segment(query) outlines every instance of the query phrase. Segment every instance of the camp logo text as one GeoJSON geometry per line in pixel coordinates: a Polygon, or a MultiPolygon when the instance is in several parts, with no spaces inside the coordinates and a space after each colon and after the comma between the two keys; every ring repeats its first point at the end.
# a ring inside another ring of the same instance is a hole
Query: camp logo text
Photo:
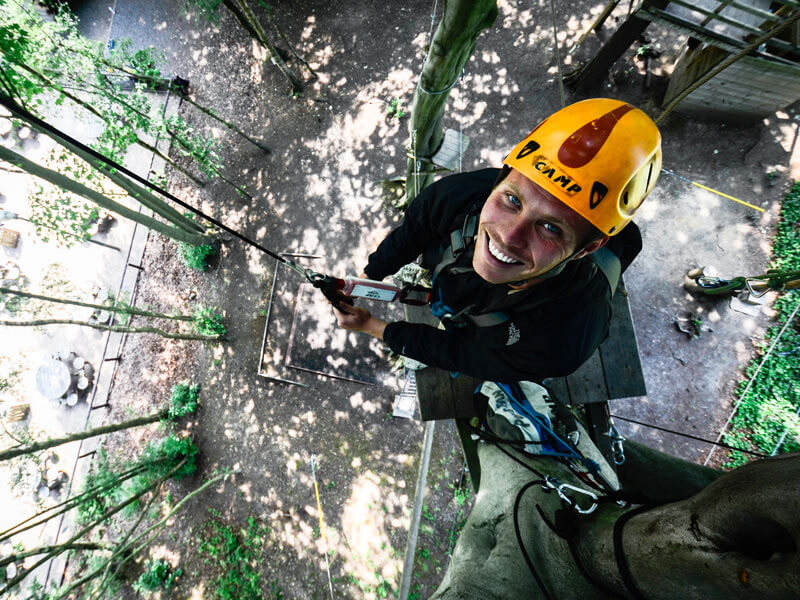
{"type": "Polygon", "coordinates": [[[571,196],[581,191],[582,186],[576,183],[571,177],[548,161],[543,155],[539,155],[532,162],[534,168],[553,182],[561,186],[567,194],[571,196]]]}

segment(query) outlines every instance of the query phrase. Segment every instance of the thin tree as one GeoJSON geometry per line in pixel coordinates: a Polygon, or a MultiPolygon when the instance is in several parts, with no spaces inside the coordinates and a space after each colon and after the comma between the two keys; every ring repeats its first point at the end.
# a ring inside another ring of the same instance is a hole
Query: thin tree
{"type": "MultiPolygon", "coordinates": [[[[160,216],[170,220],[172,224],[167,224],[132,209],[58,172],[41,166],[8,148],[0,145],[0,160],[13,165],[56,186],[80,196],[108,211],[130,219],[175,240],[195,245],[213,244],[214,240],[212,236],[198,232],[198,224],[180,215],[175,217],[176,211],[160,200],[155,204],[153,195],[140,188],[136,198],[150,208],[158,206],[160,216]]],[[[133,189],[135,185],[129,181],[128,188],[133,189]]]]}
{"type": "Polygon", "coordinates": [[[456,84],[475,47],[477,38],[483,30],[492,26],[498,14],[496,0],[447,0],[444,5],[444,12],[432,40],[414,95],[409,126],[411,140],[406,179],[406,204],[433,181],[434,167],[431,159],[443,141],[443,116],[450,91],[456,84]]]}
{"type": "Polygon", "coordinates": [[[23,444],[0,452],[0,462],[12,459],[22,455],[37,453],[50,448],[76,441],[82,440],[132,428],[139,427],[157,422],[172,422],[184,416],[195,412],[200,388],[183,383],[173,386],[168,406],[149,415],[142,416],[117,423],[102,426],[78,432],[59,438],[45,440],[28,444],[23,444]]]}
{"type": "MultiPolygon", "coordinates": [[[[290,83],[292,94],[301,94],[304,89],[304,84],[291,68],[286,63],[278,50],[267,34],[253,10],[246,0],[186,0],[186,4],[199,9],[201,15],[210,20],[214,20],[218,18],[217,12],[221,3],[227,8],[256,42],[260,44],[265,51],[265,58],[277,67],[290,83]]],[[[260,1],[281,38],[286,42],[292,52],[309,70],[315,78],[316,75],[307,63],[294,51],[280,28],[278,27],[270,8],[265,2],[260,1]]]]}
{"type": "Polygon", "coordinates": [[[76,20],[67,9],[61,9],[52,22],[46,22],[33,10],[16,0],[10,0],[5,21],[0,26],[0,49],[5,57],[1,80],[6,93],[30,109],[43,105],[42,96],[51,93],[57,104],[68,100],[101,120],[105,128],[96,142],[97,149],[107,156],[121,162],[129,144],[135,143],[155,154],[200,185],[204,182],[187,169],[146,141],[143,136],[169,136],[175,143],[180,153],[190,157],[205,175],[212,178],[219,177],[234,187],[240,195],[250,196],[246,191],[223,175],[216,142],[196,134],[179,115],[165,116],[159,111],[155,111],[144,93],[147,85],[135,84],[131,90],[122,89],[129,79],[127,75],[121,78],[115,75],[131,70],[146,77],[160,76],[157,66],[163,55],[151,48],[133,52],[129,41],[123,39],[108,54],[98,43],[87,40],[79,32],[76,20]]]}

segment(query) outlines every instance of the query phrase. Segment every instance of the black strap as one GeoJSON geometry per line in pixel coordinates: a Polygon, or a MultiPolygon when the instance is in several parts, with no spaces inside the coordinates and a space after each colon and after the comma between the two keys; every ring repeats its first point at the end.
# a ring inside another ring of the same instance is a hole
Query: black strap
{"type": "Polygon", "coordinates": [[[642,505],[623,514],[618,518],[614,525],[613,532],[613,542],[615,558],[620,575],[626,588],[635,600],[647,600],[637,586],[632,576],[628,562],[624,552],[622,539],[624,527],[628,520],[637,515],[645,512],[654,507],[650,505],[642,505]]]}

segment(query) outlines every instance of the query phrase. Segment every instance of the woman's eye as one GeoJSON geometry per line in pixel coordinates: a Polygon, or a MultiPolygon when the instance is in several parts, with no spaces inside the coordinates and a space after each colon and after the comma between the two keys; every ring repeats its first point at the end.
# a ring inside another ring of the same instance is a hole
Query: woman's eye
{"type": "Polygon", "coordinates": [[[519,199],[515,196],[511,194],[507,194],[507,198],[510,204],[517,207],[521,206],[521,203],[519,199]]]}
{"type": "Polygon", "coordinates": [[[561,230],[557,227],[549,223],[543,223],[542,225],[544,229],[545,229],[549,232],[555,234],[559,234],[561,230]]]}

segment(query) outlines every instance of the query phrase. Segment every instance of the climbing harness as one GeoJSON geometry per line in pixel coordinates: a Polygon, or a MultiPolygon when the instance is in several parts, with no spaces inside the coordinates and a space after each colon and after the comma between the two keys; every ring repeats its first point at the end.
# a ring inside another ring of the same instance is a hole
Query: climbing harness
{"type": "Polygon", "coordinates": [[[9,110],[14,115],[27,121],[58,139],[78,148],[92,157],[174,202],[180,206],[271,257],[302,275],[315,287],[321,290],[324,296],[337,308],[342,301],[348,302],[350,298],[364,298],[389,302],[393,301],[413,305],[424,305],[428,298],[428,290],[420,286],[409,286],[399,287],[368,279],[352,278],[336,278],[304,267],[291,260],[287,255],[274,252],[191,205],[74,138],[61,132],[57,129],[18,105],[9,97],[0,92],[0,104],[9,110]]]}

